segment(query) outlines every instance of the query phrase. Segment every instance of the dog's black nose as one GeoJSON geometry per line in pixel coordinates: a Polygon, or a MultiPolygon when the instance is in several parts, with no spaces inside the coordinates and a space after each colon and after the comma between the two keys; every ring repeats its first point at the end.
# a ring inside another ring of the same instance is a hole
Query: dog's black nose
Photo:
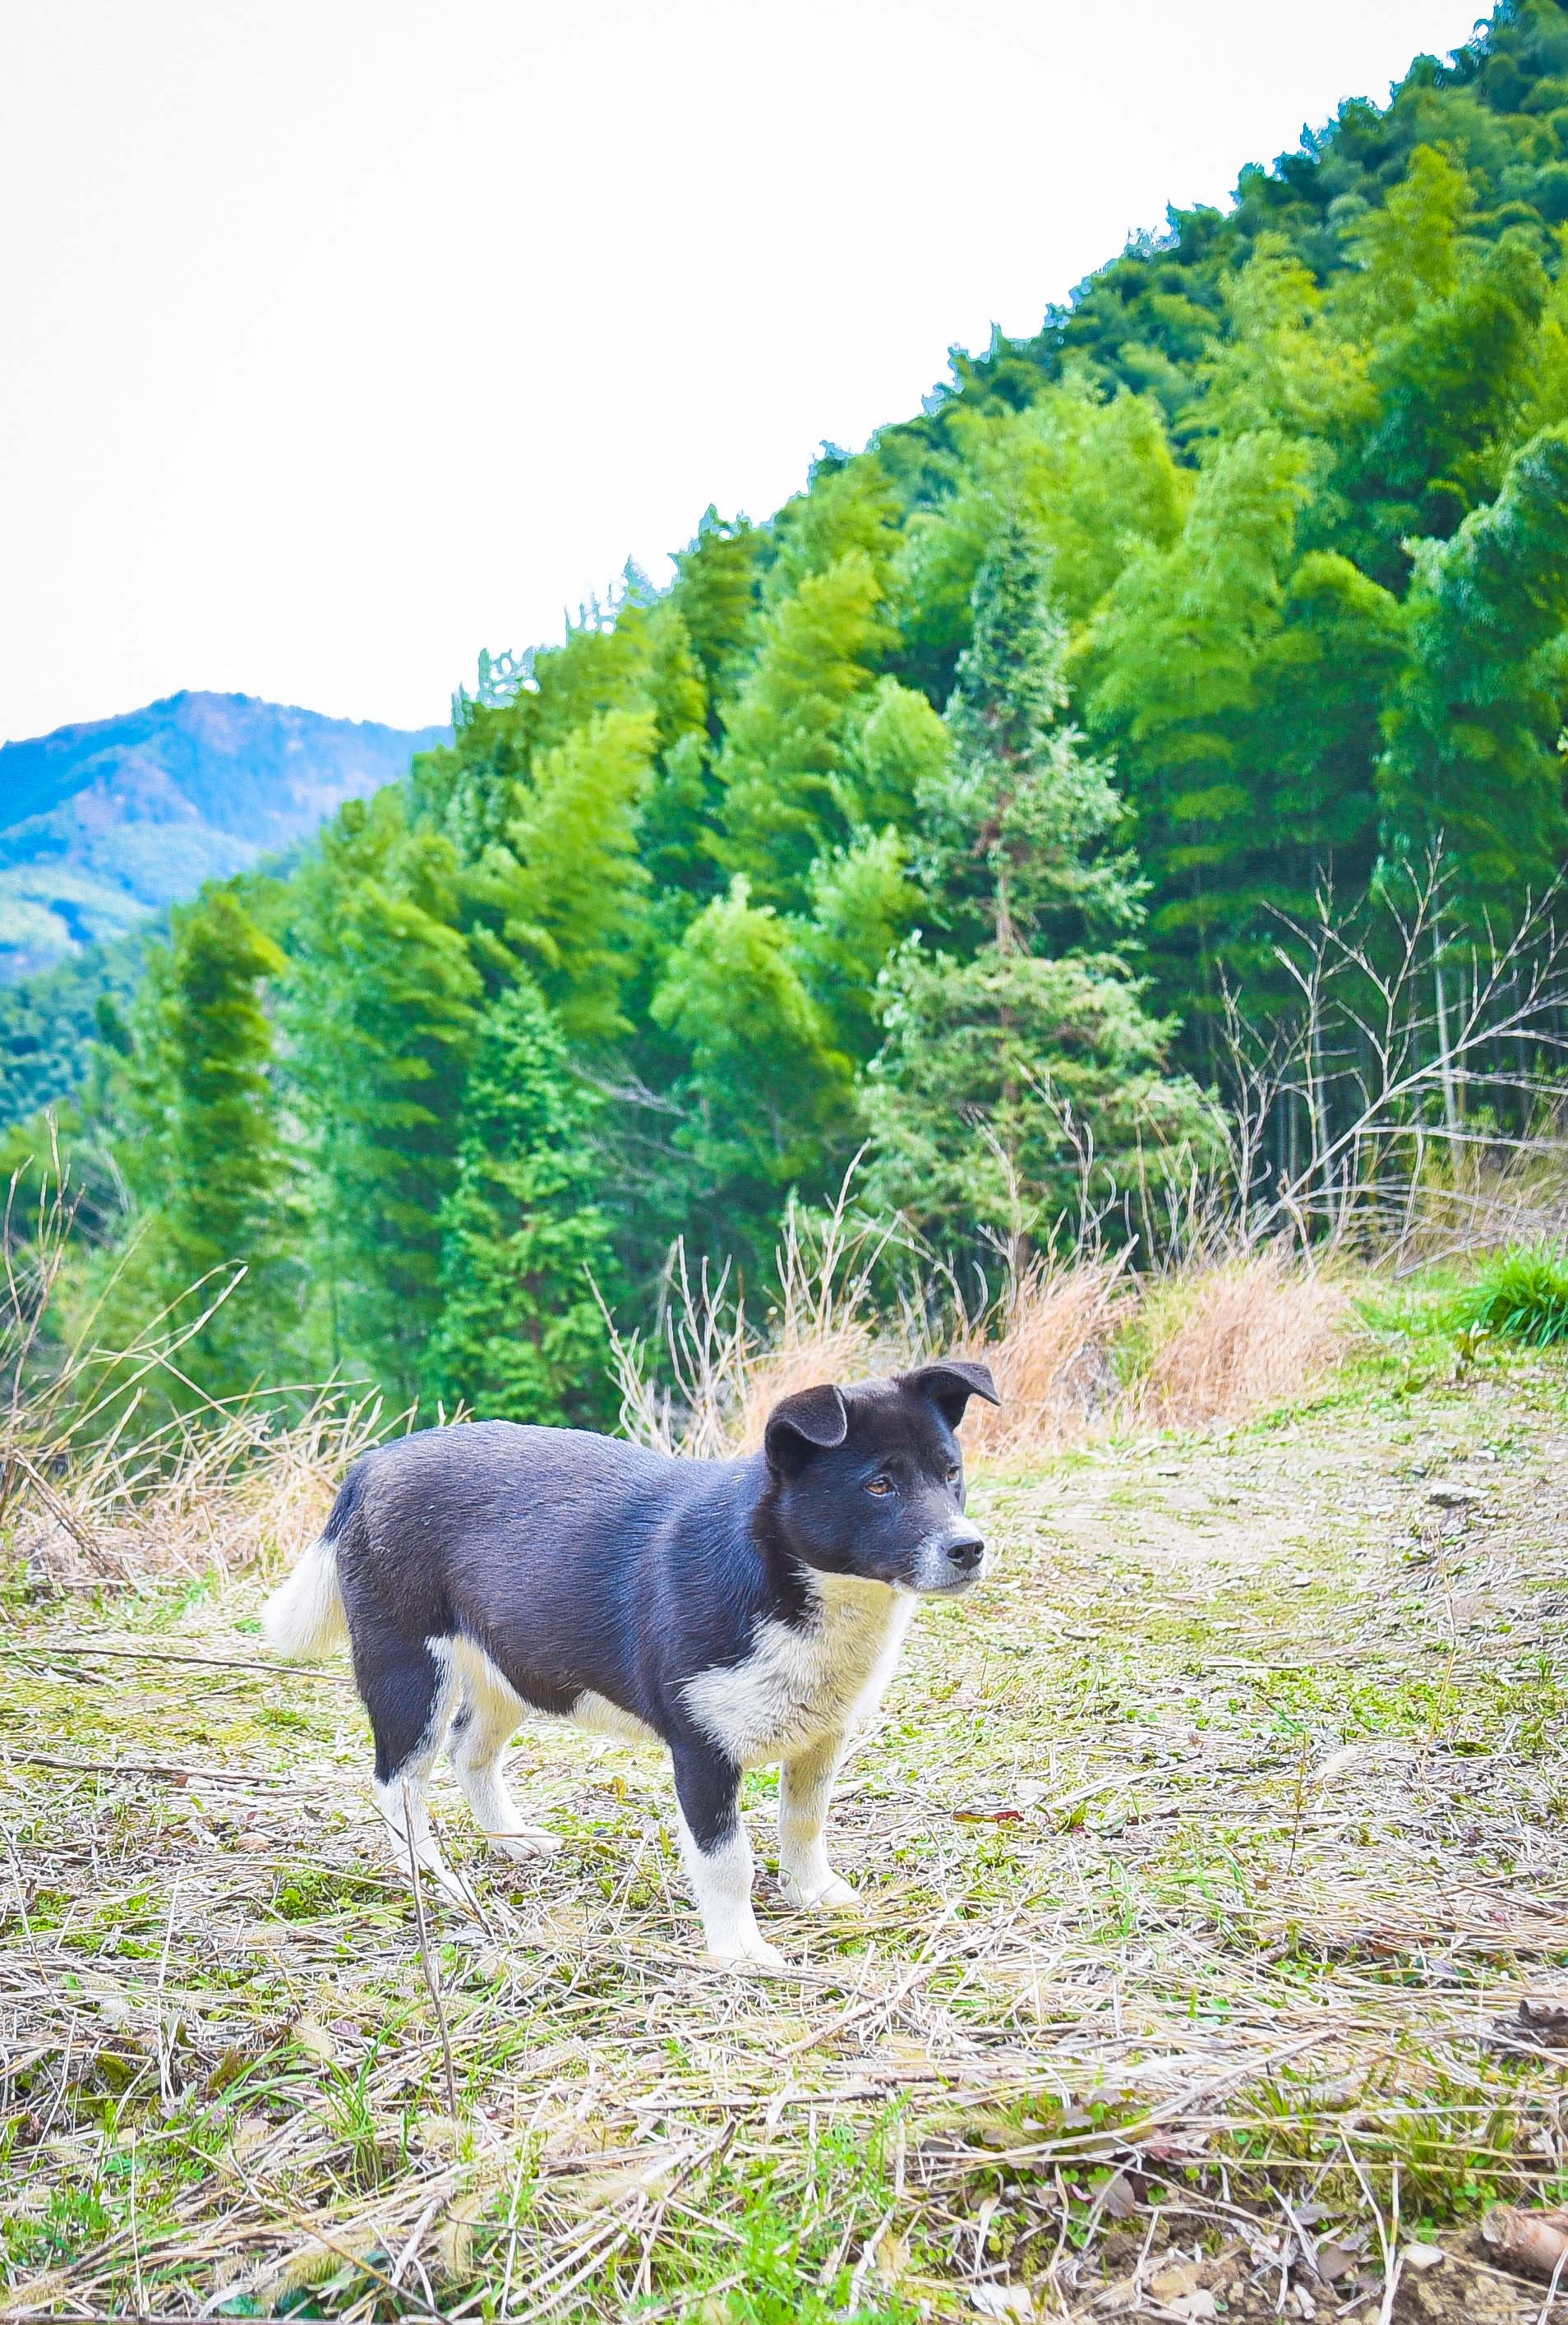
{"type": "Polygon", "coordinates": [[[984,1555],[985,1546],[983,1540],[974,1533],[952,1539],[947,1545],[947,1555],[951,1561],[961,1570],[971,1571],[979,1566],[984,1555]]]}

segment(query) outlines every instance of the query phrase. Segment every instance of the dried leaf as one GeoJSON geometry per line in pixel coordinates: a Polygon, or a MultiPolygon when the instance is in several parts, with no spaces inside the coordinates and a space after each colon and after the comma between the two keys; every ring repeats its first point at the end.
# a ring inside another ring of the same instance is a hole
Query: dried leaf
{"type": "Polygon", "coordinates": [[[1029,2288],[1022,2283],[1009,2283],[1002,2285],[979,2285],[973,2288],[971,2297],[974,2307],[982,2315],[996,2319],[1018,2317],[1032,2318],[1035,2314],[1035,2302],[1029,2288]]]}
{"type": "Polygon", "coordinates": [[[1536,1995],[1521,1997],[1517,2014],[1520,2024],[1536,2042],[1553,2045],[1568,2044],[1568,1995],[1536,1995]]]}
{"type": "Polygon", "coordinates": [[[1125,2220],[1137,2210],[1137,2198],[1126,2172],[1118,2172],[1109,2181],[1103,2191],[1101,2200],[1103,2211],[1113,2219],[1125,2220]]]}
{"type": "Polygon", "coordinates": [[[337,2044],[329,2030],[318,2021],[309,2017],[302,2017],[292,2028],[292,2039],[309,2055],[324,2064],[334,2064],[338,2057],[337,2044]]]}
{"type": "Polygon", "coordinates": [[[889,2228],[883,2233],[873,2248],[872,2260],[876,2274],[882,2283],[890,2286],[895,2286],[908,2272],[909,2252],[905,2241],[895,2230],[889,2228]]]}
{"type": "Polygon", "coordinates": [[[1316,2265],[1319,2274],[1328,2282],[1334,2283],[1355,2272],[1359,2265],[1359,2256],[1341,2242],[1331,2240],[1318,2244],[1316,2255],[1316,2265]]]}
{"type": "Polygon", "coordinates": [[[1147,2289],[1150,2295],[1162,2305],[1167,2306],[1188,2295],[1197,2287],[1200,2272],[1197,2263],[1186,2262],[1168,2265],[1156,2272],[1148,2282],[1147,2289]]]}

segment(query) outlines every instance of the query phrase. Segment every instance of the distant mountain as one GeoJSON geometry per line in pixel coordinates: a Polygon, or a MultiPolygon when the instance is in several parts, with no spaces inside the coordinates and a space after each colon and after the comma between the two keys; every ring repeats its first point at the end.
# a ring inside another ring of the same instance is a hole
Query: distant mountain
{"type": "Polygon", "coordinates": [[[122,934],[148,913],[309,833],[348,797],[366,794],[405,773],[412,754],[447,739],[443,727],[411,731],[327,717],[243,696],[183,691],[137,711],[0,746],[0,985],[52,966],[89,944],[122,934]]]}

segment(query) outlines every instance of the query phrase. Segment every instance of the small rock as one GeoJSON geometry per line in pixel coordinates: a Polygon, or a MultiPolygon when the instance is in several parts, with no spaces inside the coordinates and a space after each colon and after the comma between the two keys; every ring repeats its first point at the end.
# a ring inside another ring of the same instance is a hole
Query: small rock
{"type": "Polygon", "coordinates": [[[1191,2293],[1196,2287],[1200,2271],[1196,2264],[1188,2262],[1167,2265],[1157,2272],[1149,2279],[1147,2288],[1150,2296],[1163,2305],[1170,2305],[1191,2293]]]}
{"type": "Polygon", "coordinates": [[[1403,2246],[1400,2257],[1406,2266],[1423,2272],[1432,2269],[1445,2262],[1449,2256],[1443,2248],[1432,2244],[1415,2242],[1403,2246]]]}
{"type": "Polygon", "coordinates": [[[1479,1496],[1472,1489],[1452,1483],[1433,1485],[1428,1491],[1427,1501],[1437,1507],[1451,1510],[1461,1510],[1477,1504],[1479,1496]]]}

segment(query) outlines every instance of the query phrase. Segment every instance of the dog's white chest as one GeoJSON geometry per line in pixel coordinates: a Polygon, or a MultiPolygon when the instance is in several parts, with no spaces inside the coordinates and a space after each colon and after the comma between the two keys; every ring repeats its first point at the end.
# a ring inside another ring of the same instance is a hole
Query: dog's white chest
{"type": "Polygon", "coordinates": [[[848,1577],[813,1577],[813,1618],[798,1627],[773,1619],[760,1626],[750,1654],[741,1663],[701,1672],[684,1684],[686,1706],[716,1743],[742,1768],[790,1758],[827,1737],[846,1732],[868,1718],[886,1690],[915,1608],[916,1599],[882,1585],[848,1577]]]}

